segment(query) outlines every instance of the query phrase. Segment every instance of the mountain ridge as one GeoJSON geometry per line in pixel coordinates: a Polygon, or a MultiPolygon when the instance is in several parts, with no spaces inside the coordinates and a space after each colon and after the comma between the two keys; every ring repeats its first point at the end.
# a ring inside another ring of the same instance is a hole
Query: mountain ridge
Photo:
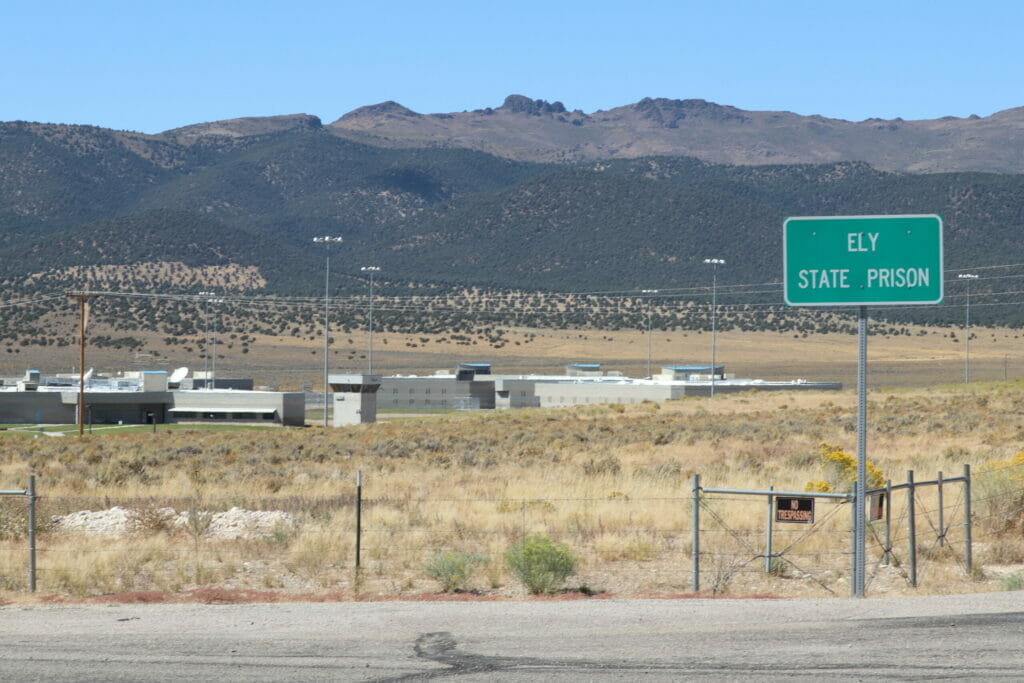
{"type": "Polygon", "coordinates": [[[510,94],[500,106],[461,112],[422,114],[393,101],[356,109],[325,126],[331,133],[376,145],[462,147],[523,161],[566,163],[650,156],[691,156],[712,162],[739,165],[863,161],[883,170],[926,173],[969,171],[1011,173],[1024,172],[1024,107],[1002,110],[991,115],[913,120],[870,118],[857,122],[785,111],[752,111],[699,99],[644,98],[635,103],[589,113],[567,109],[564,104],[510,94]]]}
{"type": "Polygon", "coordinates": [[[498,106],[459,112],[419,113],[393,100],[358,107],[327,124],[311,113],[244,117],[188,125],[153,134],[110,130],[87,125],[0,122],[0,131],[19,127],[55,142],[102,130],[115,143],[167,169],[183,166],[183,156],[215,153],[263,136],[305,130],[325,130],[333,135],[373,146],[397,148],[464,148],[518,161],[564,164],[652,156],[689,156],[715,163],[738,165],[805,164],[862,161],[883,170],[917,173],[962,172],[1024,173],[1024,107],[1008,108],[983,117],[976,115],[915,120],[871,118],[855,121],[782,111],[746,110],[697,98],[681,99],[648,96],[634,103],[588,113],[563,104],[512,93],[498,106]]]}

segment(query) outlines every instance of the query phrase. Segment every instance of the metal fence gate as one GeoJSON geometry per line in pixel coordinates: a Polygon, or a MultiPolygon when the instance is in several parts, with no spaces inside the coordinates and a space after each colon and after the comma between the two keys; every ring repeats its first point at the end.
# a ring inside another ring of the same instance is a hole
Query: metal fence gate
{"type": "MultiPolygon", "coordinates": [[[[854,519],[853,493],[801,492],[703,487],[697,473],[691,478],[691,587],[696,593],[706,586],[713,594],[724,592],[733,578],[742,573],[760,573],[811,580],[835,595],[832,586],[851,575],[855,540],[853,531],[854,519]],[[776,521],[776,502],[782,497],[823,501],[811,519],[795,525],[776,521]]],[[[920,571],[938,565],[938,559],[952,559],[967,576],[973,572],[970,465],[964,465],[962,477],[945,477],[941,471],[934,480],[915,481],[913,470],[907,472],[907,482],[866,491],[869,513],[866,553],[874,558],[867,581],[875,580],[883,567],[895,567],[912,588],[918,585],[920,571]],[[917,536],[923,522],[923,539],[917,536]]]]}

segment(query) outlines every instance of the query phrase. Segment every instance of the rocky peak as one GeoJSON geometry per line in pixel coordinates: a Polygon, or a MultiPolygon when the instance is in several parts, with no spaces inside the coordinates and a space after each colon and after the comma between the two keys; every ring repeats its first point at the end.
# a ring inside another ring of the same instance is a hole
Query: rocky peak
{"type": "Polygon", "coordinates": [[[539,116],[543,114],[561,114],[567,111],[564,105],[559,101],[551,103],[541,99],[533,100],[522,95],[513,94],[506,97],[503,104],[497,111],[525,114],[535,116],[539,116]]]}

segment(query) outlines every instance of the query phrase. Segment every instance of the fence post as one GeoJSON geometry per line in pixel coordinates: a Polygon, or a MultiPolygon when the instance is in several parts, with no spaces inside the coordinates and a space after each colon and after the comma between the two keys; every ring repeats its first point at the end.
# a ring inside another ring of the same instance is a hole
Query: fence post
{"type": "Polygon", "coordinates": [[[891,479],[887,479],[885,487],[884,497],[885,536],[884,543],[882,564],[886,566],[890,565],[891,547],[891,479]]]}
{"type": "Polygon", "coordinates": [[[700,474],[692,474],[691,531],[691,584],[694,594],[700,591],[700,536],[699,532],[700,518],[699,510],[700,502],[700,474]]]}
{"type": "Polygon", "coordinates": [[[29,553],[28,582],[30,592],[36,592],[36,509],[35,476],[30,474],[27,493],[28,503],[28,549],[29,553]]]}
{"type": "Polygon", "coordinates": [[[968,575],[970,576],[973,568],[972,561],[972,523],[971,500],[971,473],[969,464],[964,464],[963,469],[964,482],[965,520],[964,518],[965,534],[965,564],[968,575]]]}
{"type": "Polygon", "coordinates": [[[910,583],[912,587],[917,587],[917,559],[916,536],[915,503],[915,497],[914,474],[913,470],[908,470],[907,474],[908,508],[908,534],[909,556],[909,573],[910,583]]]}
{"type": "Polygon", "coordinates": [[[938,515],[938,543],[939,547],[944,547],[944,543],[946,531],[944,523],[944,512],[943,507],[944,503],[943,492],[943,473],[939,470],[937,477],[937,493],[938,515]]]}
{"type": "Polygon", "coordinates": [[[356,476],[356,503],[355,507],[356,519],[355,544],[355,566],[358,570],[361,565],[361,519],[362,497],[362,482],[361,471],[357,469],[356,476]]]}
{"type": "MultiPolygon", "coordinates": [[[[767,509],[766,538],[765,563],[765,573],[770,575],[772,568],[773,544],[772,538],[773,532],[773,502],[774,496],[770,494],[766,497],[768,502],[767,509]]],[[[773,491],[775,486],[770,486],[768,491],[773,491]]]]}

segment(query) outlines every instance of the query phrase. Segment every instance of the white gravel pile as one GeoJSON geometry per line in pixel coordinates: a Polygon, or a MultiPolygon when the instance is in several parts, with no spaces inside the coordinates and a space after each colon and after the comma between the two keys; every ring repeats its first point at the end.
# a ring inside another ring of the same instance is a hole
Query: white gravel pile
{"type": "Polygon", "coordinates": [[[296,520],[293,515],[282,511],[251,511],[235,507],[225,512],[200,512],[194,521],[190,519],[190,511],[179,512],[170,507],[148,512],[144,515],[132,510],[115,506],[107,510],[95,511],[84,510],[52,518],[54,529],[60,531],[115,536],[146,530],[140,519],[164,519],[167,528],[183,531],[201,532],[204,536],[229,540],[259,538],[269,535],[279,530],[290,531],[296,527],[296,520]]]}
{"type": "Polygon", "coordinates": [[[105,535],[121,535],[132,531],[135,527],[136,515],[130,510],[116,506],[107,510],[97,511],[79,511],[60,517],[53,517],[54,528],[64,531],[75,531],[92,534],[105,535]]]}
{"type": "MultiPolygon", "coordinates": [[[[293,516],[283,511],[249,511],[235,507],[225,512],[214,513],[206,535],[216,538],[228,539],[249,538],[256,538],[270,535],[276,530],[292,530],[295,526],[295,520],[293,516]]],[[[184,523],[187,523],[187,513],[183,513],[179,518],[184,517],[184,523]]]]}

